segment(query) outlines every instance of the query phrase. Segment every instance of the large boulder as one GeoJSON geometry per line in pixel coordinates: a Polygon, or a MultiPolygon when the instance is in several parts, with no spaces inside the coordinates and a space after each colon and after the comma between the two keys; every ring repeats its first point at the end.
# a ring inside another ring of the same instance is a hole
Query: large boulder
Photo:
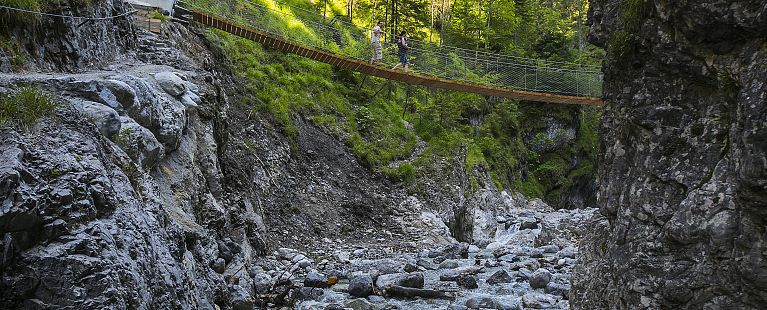
{"type": "Polygon", "coordinates": [[[231,298],[232,310],[250,310],[254,308],[255,304],[255,300],[251,295],[249,290],[245,288],[240,285],[234,285],[229,288],[231,298]]]}
{"type": "Polygon", "coordinates": [[[459,276],[456,282],[459,286],[468,289],[474,289],[478,288],[477,279],[477,277],[473,275],[464,274],[460,276],[459,276]]]}
{"type": "Polygon", "coordinates": [[[353,296],[365,298],[373,293],[373,280],[371,275],[366,273],[358,273],[352,275],[349,282],[348,293],[353,296]]]}
{"type": "Polygon", "coordinates": [[[350,308],[353,310],[373,310],[377,308],[370,302],[365,299],[359,298],[355,299],[353,299],[346,302],[346,308],[350,308]]]}
{"type": "Polygon", "coordinates": [[[423,288],[424,284],[424,275],[421,273],[399,273],[395,274],[391,274],[383,275],[379,276],[376,280],[376,288],[383,289],[392,286],[399,286],[415,288],[423,288]]]}
{"type": "Polygon", "coordinates": [[[486,283],[493,285],[503,283],[509,283],[513,281],[513,280],[509,274],[504,270],[500,270],[498,271],[497,271],[486,280],[486,283]]]}
{"type": "Polygon", "coordinates": [[[531,287],[536,289],[541,288],[545,288],[550,281],[552,276],[550,272],[546,269],[540,268],[531,275],[529,279],[529,283],[531,287]]]}
{"type": "Polygon", "coordinates": [[[328,278],[325,276],[315,272],[311,272],[305,277],[303,285],[306,287],[324,288],[328,287],[328,278]]]}
{"type": "Polygon", "coordinates": [[[356,271],[367,272],[377,271],[378,274],[387,274],[400,273],[404,271],[403,267],[404,263],[400,261],[392,259],[386,259],[368,260],[361,259],[357,260],[352,260],[352,270],[356,271]]]}
{"type": "Polygon", "coordinates": [[[466,300],[465,304],[466,308],[471,309],[486,309],[509,310],[520,310],[521,308],[519,300],[520,299],[504,298],[492,296],[481,295],[472,297],[466,300]]]}
{"type": "Polygon", "coordinates": [[[177,149],[180,143],[183,132],[187,124],[187,109],[184,104],[174,97],[169,95],[164,91],[155,83],[148,79],[128,75],[111,77],[115,80],[126,84],[135,91],[136,97],[132,105],[125,107],[125,114],[130,117],[143,127],[147,128],[154,134],[158,141],[162,143],[167,151],[171,151],[177,149]]]}
{"type": "Polygon", "coordinates": [[[182,80],[179,76],[172,72],[161,72],[155,74],[154,77],[157,82],[164,91],[173,96],[179,96],[183,95],[186,91],[186,87],[183,78],[182,80]]]}

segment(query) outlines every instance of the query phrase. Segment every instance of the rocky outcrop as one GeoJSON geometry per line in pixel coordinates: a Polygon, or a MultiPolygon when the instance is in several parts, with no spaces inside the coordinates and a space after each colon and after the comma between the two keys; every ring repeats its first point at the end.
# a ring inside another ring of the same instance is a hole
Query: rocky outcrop
{"type": "Polygon", "coordinates": [[[26,70],[45,71],[59,70],[66,71],[83,71],[95,68],[105,68],[123,58],[136,43],[136,38],[130,17],[121,16],[130,9],[124,1],[104,0],[91,1],[87,3],[77,0],[66,1],[39,1],[47,12],[67,16],[97,17],[102,19],[84,22],[76,18],[57,18],[28,14],[15,15],[5,12],[6,16],[0,23],[0,29],[19,41],[21,48],[18,55],[7,57],[0,57],[0,72],[9,72],[16,69],[12,64],[14,56],[30,60],[24,66],[26,70]]]}
{"type": "Polygon", "coordinates": [[[604,98],[606,103],[601,128],[599,204],[602,215],[592,219],[590,233],[583,245],[571,296],[573,307],[580,309],[679,309],[760,308],[767,304],[767,165],[767,82],[767,8],[761,0],[728,1],[720,0],[690,1],[628,1],[594,0],[591,6],[592,42],[607,48],[609,52],[605,72],[604,98]]]}
{"type": "MultiPolygon", "coordinates": [[[[226,111],[229,103],[215,75],[200,69],[187,57],[185,66],[178,68],[119,60],[132,57],[130,24],[119,21],[100,21],[79,25],[63,20],[42,20],[45,29],[25,38],[31,27],[10,32],[36,48],[28,66],[37,70],[93,70],[84,73],[28,74],[0,75],[2,91],[13,91],[21,85],[35,85],[55,98],[60,105],[55,114],[26,129],[3,125],[0,130],[0,302],[6,308],[159,308],[174,307],[187,309],[246,308],[254,302],[252,287],[262,289],[271,285],[256,273],[252,278],[244,266],[266,251],[262,208],[249,202],[257,199],[247,193],[227,194],[219,157],[226,135],[226,111]]],[[[94,1],[89,5],[67,6],[66,2],[55,3],[67,15],[102,16],[122,13],[122,2],[94,1]]],[[[174,33],[161,37],[144,34],[146,41],[173,47],[176,41],[203,49],[199,37],[182,28],[174,28],[174,33]]],[[[197,52],[196,57],[211,63],[209,52],[197,52]]]]}

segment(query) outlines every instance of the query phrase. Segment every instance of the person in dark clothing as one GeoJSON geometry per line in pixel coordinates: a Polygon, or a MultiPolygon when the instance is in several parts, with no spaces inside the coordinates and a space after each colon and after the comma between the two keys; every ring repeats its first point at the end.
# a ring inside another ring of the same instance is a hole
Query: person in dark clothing
{"type": "Polygon", "coordinates": [[[408,71],[409,66],[408,61],[408,52],[411,48],[407,43],[407,37],[406,39],[407,31],[402,31],[397,39],[398,51],[398,55],[400,62],[391,69],[396,69],[401,66],[403,67],[405,71],[408,71]]]}

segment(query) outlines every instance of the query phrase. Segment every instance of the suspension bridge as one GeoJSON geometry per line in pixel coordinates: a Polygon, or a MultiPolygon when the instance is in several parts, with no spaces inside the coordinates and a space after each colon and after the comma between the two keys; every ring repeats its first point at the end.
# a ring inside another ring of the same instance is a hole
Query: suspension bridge
{"type": "MultiPolygon", "coordinates": [[[[385,43],[383,65],[375,65],[368,62],[372,53],[371,43],[366,30],[361,29],[351,22],[338,17],[329,18],[323,14],[271,0],[260,3],[243,0],[128,0],[142,8],[118,15],[105,17],[84,17],[38,12],[0,5],[0,9],[59,18],[66,18],[90,21],[102,21],[126,17],[141,11],[172,8],[175,18],[184,23],[192,22],[224,31],[288,53],[292,53],[344,69],[360,72],[364,74],[414,85],[530,101],[565,104],[601,105],[602,75],[598,67],[579,64],[532,59],[436,44],[415,40],[409,40],[411,65],[414,70],[408,71],[389,69],[396,61],[393,43],[385,43]]],[[[153,31],[151,16],[139,17],[142,22],[148,21],[148,30],[153,31]]]]}
{"type": "Polygon", "coordinates": [[[411,71],[389,69],[398,62],[394,44],[385,42],[383,65],[370,64],[372,49],[367,31],[340,17],[330,18],[316,12],[277,2],[270,6],[245,0],[232,1],[198,0],[185,0],[176,3],[174,17],[221,30],[281,51],[305,57],[344,69],[356,71],[368,75],[425,87],[445,89],[529,101],[564,104],[602,105],[601,95],[602,75],[598,67],[572,63],[545,61],[436,44],[409,39],[411,71]]]}

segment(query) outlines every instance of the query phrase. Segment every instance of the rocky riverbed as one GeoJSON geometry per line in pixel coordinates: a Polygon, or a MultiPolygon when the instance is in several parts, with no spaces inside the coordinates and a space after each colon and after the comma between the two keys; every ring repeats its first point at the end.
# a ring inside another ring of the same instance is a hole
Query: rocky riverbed
{"type": "MultiPolygon", "coordinates": [[[[275,307],[281,303],[296,304],[295,309],[562,309],[569,309],[570,280],[572,267],[577,263],[577,247],[580,225],[593,215],[594,209],[555,211],[535,199],[525,208],[514,209],[495,218],[496,229],[494,235],[473,243],[456,243],[409,252],[393,253],[380,250],[386,245],[344,245],[328,239],[326,248],[307,253],[283,247],[255,263],[247,272],[255,279],[255,290],[267,304],[260,306],[275,307]]],[[[251,307],[248,301],[241,300],[243,309],[251,307]]]]}

